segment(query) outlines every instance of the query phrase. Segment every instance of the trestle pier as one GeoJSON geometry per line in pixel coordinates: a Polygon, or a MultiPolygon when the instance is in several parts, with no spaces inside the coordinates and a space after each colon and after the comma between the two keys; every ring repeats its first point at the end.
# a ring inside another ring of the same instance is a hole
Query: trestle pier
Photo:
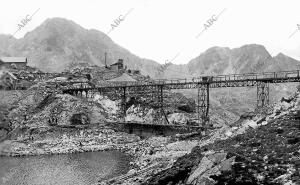
{"type": "Polygon", "coordinates": [[[257,87],[257,107],[260,108],[267,106],[269,103],[269,84],[276,83],[281,83],[300,82],[300,77],[299,70],[294,71],[286,71],[274,72],[256,73],[236,74],[212,76],[204,76],[187,79],[159,79],[148,82],[115,82],[108,84],[97,86],[91,86],[90,84],[82,82],[75,83],[62,87],[63,92],[74,95],[84,95],[87,97],[90,92],[96,91],[101,94],[108,95],[112,100],[121,99],[121,108],[124,119],[126,116],[126,98],[136,97],[137,98],[142,96],[149,98],[148,105],[159,110],[158,118],[164,117],[166,122],[168,120],[164,111],[164,95],[166,91],[177,89],[197,89],[198,93],[196,110],[199,124],[203,126],[209,121],[209,92],[210,88],[241,87],[257,87]]]}

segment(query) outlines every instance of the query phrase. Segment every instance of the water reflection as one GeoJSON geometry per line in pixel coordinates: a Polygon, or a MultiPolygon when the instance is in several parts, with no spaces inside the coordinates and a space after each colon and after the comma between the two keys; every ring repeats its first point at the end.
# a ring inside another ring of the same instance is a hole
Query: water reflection
{"type": "Polygon", "coordinates": [[[102,178],[115,176],[126,172],[128,168],[129,157],[123,153],[115,151],[108,152],[92,152],[75,154],[59,155],[47,155],[23,157],[0,157],[0,184],[3,185],[77,185],[86,185],[95,183],[98,180],[102,178]]]}

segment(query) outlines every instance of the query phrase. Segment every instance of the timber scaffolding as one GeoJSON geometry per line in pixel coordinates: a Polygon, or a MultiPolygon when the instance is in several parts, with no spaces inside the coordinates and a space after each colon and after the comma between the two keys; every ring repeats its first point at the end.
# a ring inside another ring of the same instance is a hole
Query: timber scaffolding
{"type": "Polygon", "coordinates": [[[261,73],[231,74],[227,75],[207,76],[203,76],[187,79],[160,79],[147,82],[115,82],[98,86],[92,86],[86,82],[69,84],[63,87],[62,88],[63,93],[67,93],[73,95],[87,96],[96,92],[108,96],[114,100],[118,99],[121,100],[121,108],[124,119],[126,117],[127,99],[130,98],[150,98],[150,101],[146,101],[148,105],[160,110],[158,115],[159,117],[164,116],[167,122],[167,119],[164,110],[164,99],[166,92],[175,89],[198,89],[197,105],[196,110],[199,123],[203,127],[209,120],[209,89],[212,88],[237,87],[250,87],[257,86],[257,108],[262,108],[269,104],[269,83],[279,83],[300,82],[300,77],[299,70],[294,71],[267,72],[261,73]]]}

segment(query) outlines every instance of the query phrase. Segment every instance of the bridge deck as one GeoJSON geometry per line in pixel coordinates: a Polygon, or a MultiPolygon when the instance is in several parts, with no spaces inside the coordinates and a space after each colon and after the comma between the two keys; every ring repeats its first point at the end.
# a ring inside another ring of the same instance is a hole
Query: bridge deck
{"type": "Polygon", "coordinates": [[[110,89],[118,89],[126,87],[135,89],[141,87],[145,88],[146,87],[162,86],[166,89],[187,89],[198,88],[199,85],[209,85],[209,88],[234,87],[239,87],[256,86],[259,82],[276,83],[300,82],[300,78],[299,69],[294,71],[267,72],[261,73],[257,73],[235,74],[226,75],[210,76],[202,76],[193,78],[177,79],[159,79],[147,82],[114,82],[93,87],[89,83],[85,82],[77,82],[70,85],[66,85],[62,90],[75,90],[110,89]]]}

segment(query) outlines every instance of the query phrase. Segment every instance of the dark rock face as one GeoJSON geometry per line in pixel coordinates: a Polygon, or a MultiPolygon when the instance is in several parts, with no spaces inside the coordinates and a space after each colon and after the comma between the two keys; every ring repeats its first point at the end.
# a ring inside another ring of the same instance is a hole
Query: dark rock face
{"type": "Polygon", "coordinates": [[[299,131],[299,121],[290,120],[290,115],[281,119],[260,127],[259,129],[255,129],[238,136],[238,140],[234,138],[220,142],[211,148],[223,149],[229,152],[231,156],[236,156],[236,162],[230,172],[222,173],[221,175],[212,177],[219,184],[283,184],[278,180],[274,180],[280,176],[287,174],[291,171],[298,170],[292,174],[292,179],[295,183],[300,181],[299,170],[299,155],[294,151],[299,151],[300,147],[299,131]],[[233,147],[234,145],[239,147],[233,147]]]}
{"type": "MultiPolygon", "coordinates": [[[[250,185],[258,185],[260,184],[256,178],[251,174],[249,174],[249,171],[251,171],[251,168],[248,166],[252,164],[240,157],[236,157],[235,164],[232,165],[232,169],[229,171],[225,171],[223,172],[219,175],[214,175],[210,176],[216,183],[213,184],[220,185],[226,185],[224,184],[237,185],[241,184],[250,185]]],[[[233,154],[228,154],[233,156],[235,155],[233,154]]]]}
{"type": "Polygon", "coordinates": [[[287,140],[287,143],[291,145],[292,145],[296,144],[300,142],[300,137],[294,137],[296,138],[291,138],[287,140]]]}
{"type": "Polygon", "coordinates": [[[55,96],[52,94],[48,94],[37,106],[35,109],[37,111],[41,110],[48,106],[50,104],[55,100],[56,100],[55,96]]]}
{"type": "Polygon", "coordinates": [[[195,110],[195,108],[189,105],[181,105],[183,106],[178,106],[178,110],[183,111],[189,113],[196,111],[195,110]]]}
{"type": "Polygon", "coordinates": [[[194,99],[185,97],[184,94],[180,93],[176,92],[178,93],[169,92],[168,94],[167,92],[167,96],[164,100],[167,105],[168,105],[166,109],[168,111],[173,112],[171,108],[176,109],[183,112],[190,113],[195,112],[196,108],[196,103],[194,99]]]}
{"type": "Polygon", "coordinates": [[[241,119],[251,119],[255,116],[254,112],[247,112],[249,113],[245,113],[240,116],[241,119]]]}
{"type": "Polygon", "coordinates": [[[169,185],[173,185],[182,183],[187,179],[190,172],[192,171],[193,167],[197,165],[200,161],[203,155],[201,154],[202,150],[201,151],[200,147],[195,147],[191,153],[179,158],[171,168],[163,171],[158,174],[147,181],[144,185],[164,185],[168,184],[169,185]]]}
{"type": "Polygon", "coordinates": [[[86,114],[82,113],[80,113],[72,115],[71,120],[70,118],[71,125],[85,125],[90,123],[89,118],[86,114]]]}
{"type": "Polygon", "coordinates": [[[288,98],[282,97],[281,102],[285,102],[290,103],[293,99],[292,98],[288,98]]]}

